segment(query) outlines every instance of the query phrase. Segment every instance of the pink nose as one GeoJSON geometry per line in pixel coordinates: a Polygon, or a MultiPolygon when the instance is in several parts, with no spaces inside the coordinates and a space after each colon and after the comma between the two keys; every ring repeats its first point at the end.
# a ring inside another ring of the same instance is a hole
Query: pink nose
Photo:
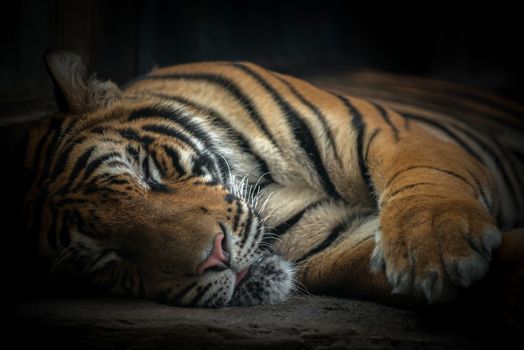
{"type": "Polygon", "coordinates": [[[205,261],[200,264],[197,269],[197,273],[201,274],[202,273],[211,268],[227,268],[228,259],[227,252],[225,252],[223,248],[224,238],[225,238],[223,233],[219,233],[214,238],[212,251],[205,261]]]}

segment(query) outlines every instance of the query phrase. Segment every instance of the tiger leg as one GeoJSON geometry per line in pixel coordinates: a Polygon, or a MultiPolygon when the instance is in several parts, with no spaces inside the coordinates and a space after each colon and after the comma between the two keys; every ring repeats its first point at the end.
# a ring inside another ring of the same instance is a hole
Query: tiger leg
{"type": "MultiPolygon", "coordinates": [[[[409,307],[424,306],[424,301],[393,292],[393,288],[389,282],[384,271],[371,272],[371,259],[375,246],[374,236],[380,229],[380,219],[376,216],[370,216],[361,225],[346,233],[344,239],[301,263],[297,270],[297,279],[312,293],[319,294],[342,295],[376,301],[395,306],[409,307]]],[[[493,262],[488,275],[470,291],[464,290],[459,299],[475,307],[481,304],[486,307],[493,308],[497,320],[501,320],[508,326],[523,324],[524,318],[524,229],[509,231],[504,234],[500,247],[493,252],[493,262]]]]}
{"type": "Polygon", "coordinates": [[[305,286],[309,292],[316,294],[342,295],[376,301],[395,306],[405,306],[412,305],[413,301],[404,296],[397,294],[392,294],[392,288],[384,272],[372,273],[370,266],[370,261],[375,245],[374,239],[376,231],[380,229],[380,218],[374,215],[369,217],[357,227],[352,228],[351,232],[345,232],[344,237],[336,244],[306,260],[297,267],[297,279],[305,286]]]}
{"type": "MultiPolygon", "coordinates": [[[[453,144],[442,142],[421,130],[413,128],[401,132],[398,140],[384,133],[377,136],[369,147],[367,158],[368,182],[375,196],[380,215],[381,229],[377,235],[372,261],[373,271],[385,271],[394,292],[424,299],[431,303],[448,302],[457,297],[460,290],[483,278],[488,271],[492,257],[492,252],[501,243],[501,235],[494,218],[496,199],[493,180],[485,167],[467,152],[453,144]]],[[[367,126],[374,126],[374,119],[369,118],[367,126]]],[[[391,112],[392,121],[395,114],[391,112]]]]}
{"type": "Polygon", "coordinates": [[[397,305],[408,298],[391,294],[392,288],[387,279],[385,273],[372,273],[370,266],[372,252],[375,246],[375,236],[380,227],[380,220],[375,209],[363,207],[353,207],[344,202],[308,194],[302,189],[300,197],[291,195],[294,190],[291,188],[272,186],[271,191],[273,195],[271,205],[279,215],[269,217],[269,225],[273,227],[269,239],[272,245],[282,256],[296,263],[297,267],[296,276],[298,289],[305,288],[307,292],[318,294],[336,294],[367,299],[397,305]]]}

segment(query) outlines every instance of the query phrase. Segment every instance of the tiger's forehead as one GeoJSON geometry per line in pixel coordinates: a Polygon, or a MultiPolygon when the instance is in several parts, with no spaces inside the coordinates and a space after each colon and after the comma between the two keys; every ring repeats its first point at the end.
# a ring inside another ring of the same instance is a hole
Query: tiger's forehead
{"type": "Polygon", "coordinates": [[[99,164],[92,173],[92,177],[101,176],[128,176],[141,186],[149,189],[148,182],[151,179],[161,183],[162,179],[158,166],[152,159],[150,153],[147,149],[138,145],[131,145],[119,144],[109,140],[102,140],[97,142],[87,162],[89,164],[99,164]]]}

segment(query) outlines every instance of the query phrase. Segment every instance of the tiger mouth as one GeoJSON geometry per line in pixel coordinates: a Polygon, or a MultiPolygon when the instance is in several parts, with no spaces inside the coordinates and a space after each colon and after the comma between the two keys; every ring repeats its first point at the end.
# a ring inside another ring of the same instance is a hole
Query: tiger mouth
{"type": "Polygon", "coordinates": [[[237,288],[239,286],[249,273],[250,271],[250,267],[248,267],[236,273],[235,280],[235,288],[237,288]]]}
{"type": "Polygon", "coordinates": [[[251,265],[236,273],[235,278],[235,285],[234,289],[236,290],[241,287],[246,280],[249,280],[249,278],[252,274],[254,268],[261,263],[264,259],[264,257],[260,257],[255,261],[251,264],[251,265]]]}

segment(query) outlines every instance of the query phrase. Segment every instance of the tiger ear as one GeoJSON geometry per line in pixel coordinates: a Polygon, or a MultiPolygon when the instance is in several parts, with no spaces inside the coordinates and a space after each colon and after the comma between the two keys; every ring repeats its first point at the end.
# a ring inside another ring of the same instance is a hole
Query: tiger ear
{"type": "Polygon", "coordinates": [[[46,67],[54,85],[57,103],[62,111],[78,114],[86,113],[110,105],[118,99],[119,99],[122,93],[115,83],[108,81],[102,81],[96,78],[95,74],[90,74],[88,68],[77,54],[64,50],[52,50],[45,53],[45,59],[46,67]]]}

